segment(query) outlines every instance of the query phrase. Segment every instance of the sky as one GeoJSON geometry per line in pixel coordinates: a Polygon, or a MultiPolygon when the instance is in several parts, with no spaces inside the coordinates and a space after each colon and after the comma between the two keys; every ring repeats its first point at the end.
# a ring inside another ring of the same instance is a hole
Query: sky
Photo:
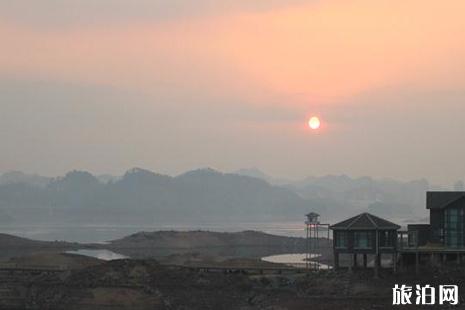
{"type": "Polygon", "coordinates": [[[448,185],[465,177],[465,123],[465,36],[464,1],[404,0],[221,0],[67,0],[0,0],[0,171],[19,170],[47,175],[60,175],[76,168],[99,174],[120,174],[131,167],[141,167],[173,175],[195,168],[211,167],[224,171],[255,167],[277,177],[300,178],[311,175],[344,174],[359,176],[388,177],[403,180],[426,178],[435,183],[448,185]],[[309,130],[305,123],[313,115],[320,117],[323,125],[318,131],[309,130]]]}

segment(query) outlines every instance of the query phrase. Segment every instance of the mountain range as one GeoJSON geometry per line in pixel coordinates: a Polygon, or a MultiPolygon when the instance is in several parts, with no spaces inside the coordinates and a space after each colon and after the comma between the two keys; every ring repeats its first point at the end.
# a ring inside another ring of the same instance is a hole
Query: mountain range
{"type": "Polygon", "coordinates": [[[63,225],[76,224],[118,224],[131,225],[169,222],[248,221],[300,221],[306,212],[315,211],[330,221],[337,220],[358,212],[368,211],[381,216],[413,217],[421,217],[424,213],[426,191],[431,187],[426,180],[403,182],[391,180],[377,180],[367,177],[354,179],[344,175],[338,176],[310,177],[302,181],[279,180],[269,176],[256,169],[245,169],[230,173],[223,173],[209,168],[190,171],[174,177],[155,173],[148,170],[136,168],[128,171],[121,177],[108,175],[96,176],[84,171],[71,171],[62,177],[52,178],[18,172],[9,172],[0,176],[0,223],[17,225],[50,223],[63,225]]]}

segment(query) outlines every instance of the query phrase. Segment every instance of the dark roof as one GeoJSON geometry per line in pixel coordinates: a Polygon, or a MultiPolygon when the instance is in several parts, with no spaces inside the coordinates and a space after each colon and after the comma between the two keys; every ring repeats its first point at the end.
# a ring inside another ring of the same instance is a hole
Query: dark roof
{"type": "Polygon", "coordinates": [[[311,212],[306,215],[308,217],[319,217],[320,215],[314,212],[311,212]]]}
{"type": "Polygon", "coordinates": [[[396,230],[400,229],[400,226],[391,222],[378,217],[368,213],[363,213],[343,221],[329,227],[334,230],[370,230],[383,229],[396,230]]]}
{"type": "Polygon", "coordinates": [[[444,192],[446,191],[439,192],[441,191],[436,191],[434,192],[427,192],[427,209],[441,209],[460,199],[465,197],[465,192],[461,191],[450,191],[444,192]]]}

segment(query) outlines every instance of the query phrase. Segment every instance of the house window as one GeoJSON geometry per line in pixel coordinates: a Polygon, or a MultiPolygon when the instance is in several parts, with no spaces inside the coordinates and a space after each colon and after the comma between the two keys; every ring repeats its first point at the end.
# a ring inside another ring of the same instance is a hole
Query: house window
{"type": "Polygon", "coordinates": [[[394,231],[380,231],[379,234],[379,246],[382,247],[394,247],[394,231]]]}
{"type": "Polygon", "coordinates": [[[412,231],[408,233],[408,246],[411,247],[417,247],[418,245],[418,231],[412,231]]]}
{"type": "Polygon", "coordinates": [[[444,233],[446,246],[451,247],[461,247],[464,245],[463,230],[463,209],[451,208],[447,208],[444,213],[444,233]]]}
{"type": "Polygon", "coordinates": [[[432,230],[432,236],[433,240],[437,240],[441,243],[445,242],[444,241],[444,229],[440,228],[437,228],[432,230]]]}
{"type": "Polygon", "coordinates": [[[336,233],[336,248],[347,248],[348,246],[348,233],[345,231],[340,231],[336,233]]]}
{"type": "Polygon", "coordinates": [[[372,240],[371,236],[372,236],[370,232],[355,232],[354,237],[354,248],[359,249],[368,249],[372,248],[372,240]]]}

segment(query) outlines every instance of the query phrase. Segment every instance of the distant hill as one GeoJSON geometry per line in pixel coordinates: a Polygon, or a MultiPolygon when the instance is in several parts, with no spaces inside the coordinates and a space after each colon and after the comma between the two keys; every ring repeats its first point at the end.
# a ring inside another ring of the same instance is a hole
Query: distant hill
{"type": "Polygon", "coordinates": [[[346,208],[358,211],[364,211],[368,210],[382,216],[391,216],[402,217],[416,215],[423,215],[426,211],[426,192],[431,188],[427,180],[416,180],[408,182],[403,182],[387,179],[376,180],[370,177],[353,178],[343,175],[339,176],[328,176],[317,178],[310,178],[298,183],[290,184],[286,187],[294,191],[303,197],[318,197],[322,199],[329,199],[339,204],[344,204],[346,208]]]}
{"type": "Polygon", "coordinates": [[[20,171],[11,171],[0,175],[0,185],[12,184],[16,184],[21,183],[31,185],[31,186],[42,187],[42,188],[47,186],[51,180],[51,178],[42,176],[35,174],[27,174],[20,171]]]}
{"type": "Polygon", "coordinates": [[[247,220],[299,219],[311,209],[323,213],[326,207],[323,201],[302,198],[294,192],[288,189],[271,185],[260,179],[234,174],[223,173],[210,169],[202,169],[193,171],[174,177],[158,174],[142,169],[132,169],[119,179],[111,182],[102,182],[95,176],[87,172],[79,171],[71,171],[63,177],[53,179],[44,187],[36,187],[26,183],[13,183],[0,186],[0,212],[4,211],[20,223],[87,223],[149,224],[167,221],[188,222],[213,220],[226,222],[232,220],[242,221],[247,220]]]}
{"type": "Polygon", "coordinates": [[[234,174],[236,174],[261,179],[273,185],[275,185],[279,186],[291,183],[293,182],[287,179],[277,178],[276,178],[267,174],[263,172],[257,168],[248,168],[246,169],[241,169],[231,172],[234,174]]]}
{"type": "Polygon", "coordinates": [[[256,168],[248,168],[246,169],[240,169],[233,172],[231,173],[236,174],[261,179],[266,181],[270,183],[272,183],[273,179],[274,178],[266,174],[260,170],[256,168]]]}
{"type": "MultiPolygon", "coordinates": [[[[305,238],[298,238],[272,235],[256,231],[246,231],[230,233],[220,232],[198,231],[157,231],[155,232],[141,232],[113,241],[106,245],[107,249],[133,257],[142,258],[172,255],[172,254],[193,253],[197,253],[205,256],[220,257],[260,257],[279,254],[290,253],[303,253],[306,249],[306,242],[305,238]]],[[[324,239],[320,239],[318,244],[320,252],[328,255],[332,244],[330,240],[324,239]]]]}
{"type": "Polygon", "coordinates": [[[330,175],[319,177],[309,177],[303,180],[286,182],[278,181],[257,169],[247,169],[235,171],[239,174],[253,175],[273,184],[277,184],[298,194],[303,198],[324,201],[327,206],[326,210],[327,214],[342,218],[360,212],[368,211],[373,212],[381,216],[395,216],[399,217],[412,216],[421,216],[425,214],[426,192],[432,187],[427,180],[422,179],[408,182],[404,182],[388,179],[374,179],[370,177],[352,178],[346,175],[330,175]]]}
{"type": "Polygon", "coordinates": [[[3,260],[7,258],[24,256],[41,253],[59,253],[68,250],[74,250],[80,247],[77,243],[59,242],[50,242],[33,240],[29,239],[6,234],[0,234],[0,260],[4,261],[3,260]]]}
{"type": "Polygon", "coordinates": [[[116,176],[108,174],[104,174],[102,175],[98,175],[97,178],[100,182],[105,183],[115,182],[119,180],[121,178],[118,176],[116,176]]]}
{"type": "Polygon", "coordinates": [[[290,244],[305,249],[305,239],[272,235],[256,231],[246,231],[230,233],[222,232],[198,231],[157,231],[155,232],[139,232],[111,242],[111,247],[124,247],[147,248],[151,247],[156,248],[191,249],[195,248],[212,247],[254,246],[264,246],[283,247],[290,244]]]}
{"type": "Polygon", "coordinates": [[[309,177],[300,181],[278,180],[256,169],[242,169],[232,173],[223,173],[209,168],[190,171],[174,177],[155,173],[148,170],[136,168],[128,171],[121,177],[108,175],[96,176],[86,171],[71,171],[62,177],[50,178],[18,172],[10,172],[2,175],[0,179],[0,224],[98,224],[149,225],[168,222],[196,224],[212,221],[219,222],[238,221],[242,222],[261,221],[299,220],[309,211],[315,211],[321,214],[323,220],[332,222],[357,213],[369,211],[381,216],[389,217],[394,220],[401,217],[416,218],[425,216],[425,192],[432,187],[426,180],[403,182],[387,179],[374,179],[369,177],[353,178],[345,175],[316,177],[309,177]]]}

